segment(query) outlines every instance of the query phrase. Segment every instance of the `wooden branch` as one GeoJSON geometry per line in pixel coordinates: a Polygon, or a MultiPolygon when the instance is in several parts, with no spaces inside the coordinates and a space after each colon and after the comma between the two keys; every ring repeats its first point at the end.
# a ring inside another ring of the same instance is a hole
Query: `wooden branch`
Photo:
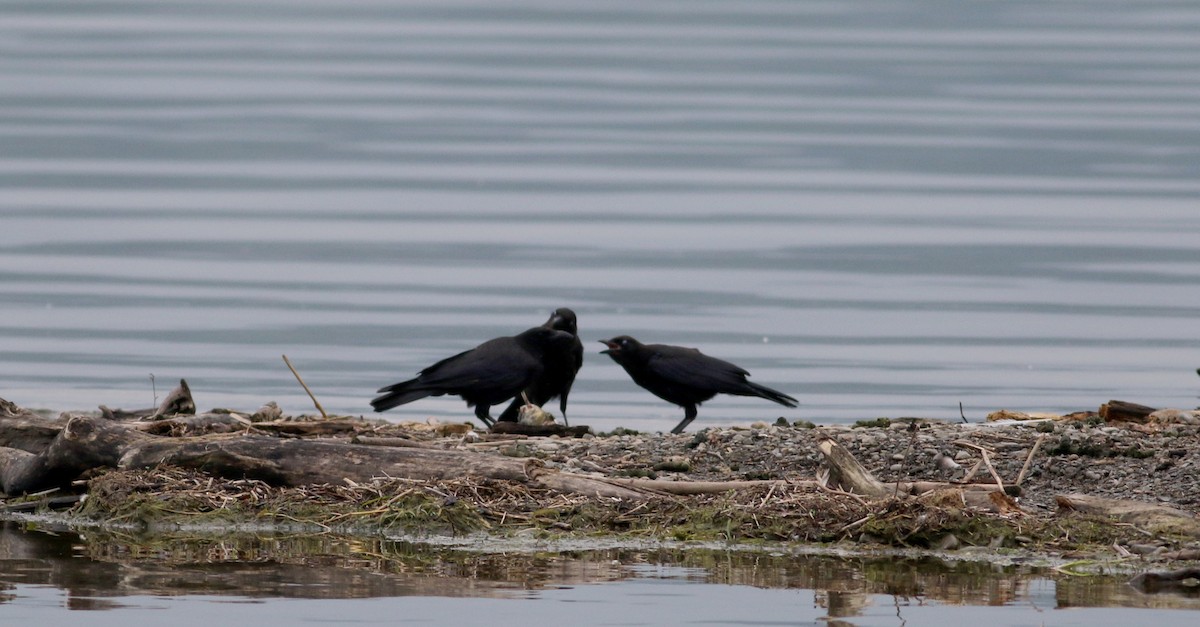
{"type": "Polygon", "coordinates": [[[417,448],[436,449],[440,450],[444,448],[431,442],[422,442],[405,438],[397,437],[362,437],[357,435],[351,438],[350,442],[354,444],[359,444],[371,446],[383,446],[398,447],[417,448]]]}
{"type": "Polygon", "coordinates": [[[871,497],[886,497],[890,492],[887,487],[862,466],[842,445],[831,438],[826,438],[817,444],[819,450],[825,458],[829,468],[828,487],[844,490],[849,492],[871,497]]]}
{"type": "Polygon", "coordinates": [[[1015,486],[1020,486],[1023,482],[1031,465],[1031,463],[1034,457],[1047,436],[1046,434],[1042,434],[1035,442],[1021,469],[1015,482],[1015,486]]]}
{"type": "Polygon", "coordinates": [[[982,460],[985,466],[989,471],[1001,493],[1005,490],[1003,482],[996,471],[990,460],[987,448],[973,443],[961,440],[957,440],[953,442],[957,446],[974,449],[980,452],[982,460]]]}
{"type": "Polygon", "coordinates": [[[9,495],[35,492],[43,489],[67,485],[84,472],[99,467],[116,467],[123,448],[153,437],[119,423],[90,417],[77,416],[70,419],[48,447],[36,454],[14,449],[0,449],[0,490],[9,495]]]}
{"type": "Polygon", "coordinates": [[[68,484],[87,470],[104,467],[152,468],[164,463],[199,470],[230,479],[255,478],[276,485],[342,484],[347,480],[363,483],[377,477],[402,477],[427,480],[442,480],[469,476],[512,481],[562,492],[614,498],[646,499],[648,491],[616,484],[607,480],[546,469],[529,468],[524,460],[467,451],[370,446],[325,440],[283,439],[263,436],[230,434],[167,438],[150,435],[127,424],[85,416],[72,417],[46,450],[36,454],[9,448],[0,448],[0,489],[10,496],[68,484]]]}
{"type": "Polygon", "coordinates": [[[1147,417],[1157,409],[1155,408],[1119,400],[1112,400],[1100,406],[1099,415],[1107,422],[1118,421],[1126,422],[1143,423],[1147,422],[1147,417]]]}
{"type": "MultiPolygon", "coordinates": [[[[0,447],[7,447],[31,453],[37,453],[46,449],[66,424],[66,417],[48,418],[23,410],[8,413],[0,406],[0,420],[3,424],[3,429],[0,429],[0,447]]],[[[0,398],[0,404],[8,402],[0,398]]]]}
{"type": "Polygon", "coordinates": [[[284,362],[313,402],[317,410],[321,413],[322,417],[327,419],[328,415],[313,393],[303,380],[286,355],[285,353],[282,357],[284,362]]]}
{"type": "Polygon", "coordinates": [[[499,421],[492,425],[489,430],[492,434],[516,434],[536,437],[543,436],[581,437],[590,432],[590,427],[586,426],[569,427],[552,423],[543,425],[527,424],[516,422],[499,421]]]}
{"type": "Polygon", "coordinates": [[[807,488],[818,488],[816,481],[753,480],[729,481],[675,481],[629,478],[606,478],[609,482],[622,486],[676,495],[710,494],[766,486],[776,487],[782,485],[806,487],[807,488]]]}
{"type": "Polygon", "coordinates": [[[181,415],[196,415],[196,407],[186,380],[181,379],[179,385],[168,394],[157,408],[139,409],[135,410],[111,409],[104,405],[98,406],[104,419],[119,421],[132,420],[154,420],[181,415]]]}
{"type": "Polygon", "coordinates": [[[144,422],[128,423],[129,427],[148,434],[162,436],[193,436],[217,433],[233,433],[247,430],[252,426],[251,422],[235,414],[225,413],[209,413],[194,415],[184,415],[144,422]]]}

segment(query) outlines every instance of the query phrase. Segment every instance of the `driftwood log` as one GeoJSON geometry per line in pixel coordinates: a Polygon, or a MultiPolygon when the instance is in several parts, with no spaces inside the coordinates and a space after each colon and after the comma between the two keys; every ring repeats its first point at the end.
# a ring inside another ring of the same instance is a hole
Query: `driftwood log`
{"type": "MultiPolygon", "coordinates": [[[[256,420],[234,412],[165,416],[155,409],[155,420],[116,420],[86,416],[43,417],[0,399],[0,491],[7,495],[26,494],[66,485],[95,470],[106,468],[139,469],[168,465],[199,470],[227,479],[252,478],[283,486],[322,484],[365,483],[380,477],[436,481],[466,477],[505,480],[564,493],[638,500],[661,494],[688,495],[784,485],[838,491],[875,499],[918,496],[942,502],[946,499],[1002,514],[1022,514],[1021,508],[1006,494],[997,475],[992,483],[963,484],[925,481],[882,483],[832,437],[818,443],[829,474],[820,480],[694,482],[598,477],[548,469],[540,461],[489,454],[476,447],[490,447],[524,435],[487,434],[500,442],[478,442],[463,448],[445,448],[454,444],[412,441],[393,437],[371,437],[363,423],[346,420],[288,421],[278,419],[278,411],[255,413],[256,420]],[[313,435],[330,436],[323,439],[304,438],[313,435]]],[[[1070,494],[1056,497],[1061,511],[1094,514],[1150,531],[1200,537],[1200,520],[1188,513],[1155,504],[1070,494]]],[[[186,396],[173,395],[162,407],[187,408],[186,396]]]]}
{"type": "MultiPolygon", "coordinates": [[[[0,398],[0,420],[5,425],[0,431],[0,448],[5,447],[31,453],[36,453],[48,447],[67,422],[63,418],[46,418],[0,398]]],[[[0,449],[0,457],[4,453],[0,449]]]]}
{"type": "Polygon", "coordinates": [[[1107,422],[1123,422],[1144,423],[1148,421],[1148,416],[1156,411],[1156,408],[1119,400],[1111,400],[1099,407],[1099,415],[1107,422]]]}
{"type": "Polygon", "coordinates": [[[508,480],[565,492],[607,497],[643,499],[651,492],[617,484],[605,479],[554,471],[524,460],[465,451],[371,446],[337,441],[293,439],[238,434],[163,438],[119,422],[84,416],[72,417],[44,451],[33,453],[10,448],[0,449],[0,490],[9,495],[27,493],[67,484],[89,470],[100,468],[151,468],[164,464],[204,471],[219,477],[259,479],[275,485],[339,484],[348,481],[364,483],[376,477],[402,477],[414,479],[440,480],[471,476],[508,480]]]}
{"type": "Polygon", "coordinates": [[[887,486],[878,480],[857,461],[850,452],[832,438],[827,438],[818,443],[818,449],[824,457],[829,470],[828,487],[865,496],[879,498],[893,493],[897,488],[887,486]]]}
{"type": "Polygon", "coordinates": [[[196,407],[186,380],[181,379],[179,386],[169,392],[160,405],[156,408],[132,410],[111,409],[103,405],[99,407],[104,418],[111,420],[127,420],[131,419],[154,420],[169,416],[186,415],[192,415],[196,413],[196,407]]]}
{"type": "Polygon", "coordinates": [[[1080,494],[1057,495],[1056,502],[1062,512],[1075,512],[1106,517],[1141,528],[1154,533],[1177,534],[1200,538],[1200,520],[1191,514],[1174,508],[1138,501],[1111,499],[1080,494]]]}

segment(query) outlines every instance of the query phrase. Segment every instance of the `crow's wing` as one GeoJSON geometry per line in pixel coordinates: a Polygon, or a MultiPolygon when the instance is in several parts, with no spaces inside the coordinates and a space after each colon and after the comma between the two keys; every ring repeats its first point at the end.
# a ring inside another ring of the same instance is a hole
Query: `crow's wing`
{"type": "Polygon", "coordinates": [[[501,390],[523,387],[542,367],[538,360],[509,337],[492,339],[475,348],[442,360],[421,371],[418,379],[424,386],[448,390],[467,388],[501,390]]]}
{"type": "Polygon", "coordinates": [[[653,354],[647,363],[647,368],[657,376],[674,384],[699,389],[720,392],[743,389],[746,383],[745,378],[749,373],[745,370],[729,362],[705,355],[696,349],[661,345],[653,346],[646,347],[653,350],[653,354]]]}

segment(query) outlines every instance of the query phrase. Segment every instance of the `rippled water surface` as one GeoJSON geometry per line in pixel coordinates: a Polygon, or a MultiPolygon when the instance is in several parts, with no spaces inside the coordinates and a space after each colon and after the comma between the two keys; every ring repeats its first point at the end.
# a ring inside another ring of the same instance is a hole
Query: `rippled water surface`
{"type": "MultiPolygon", "coordinates": [[[[703,406],[697,426],[787,417],[837,423],[882,415],[957,418],[959,401],[974,420],[997,408],[1077,411],[1116,397],[1156,406],[1196,406],[1200,342],[1200,7],[1191,2],[764,2],[467,2],[285,1],[5,3],[0,36],[0,396],[23,405],[59,409],[151,406],[177,379],[186,377],[201,408],[278,402],[290,413],[312,408],[279,357],[286,352],[328,410],[363,414],[374,391],[456,351],[541,323],[554,306],[574,307],[589,353],[572,397],[571,418],[596,427],[670,428],[682,413],[633,385],[595,340],[626,332],[646,341],[690,345],[745,366],[757,380],[801,399],[796,411],[755,399],[718,398],[703,406]]],[[[396,410],[396,419],[469,418],[459,399],[437,397],[396,410]]]]}
{"type": "Polygon", "coordinates": [[[297,624],[550,625],[764,625],[879,626],[971,624],[986,627],[1006,625],[1194,625],[1200,599],[1188,592],[1145,594],[1127,584],[1128,576],[1073,577],[1034,565],[996,565],[899,556],[841,557],[709,548],[570,548],[556,551],[534,545],[491,552],[459,547],[435,547],[402,541],[293,536],[243,536],[134,539],[101,532],[80,536],[68,532],[46,533],[0,523],[0,615],[14,622],[50,624],[85,621],[89,625],[171,624],[179,626],[225,624],[293,625],[297,624]]]}

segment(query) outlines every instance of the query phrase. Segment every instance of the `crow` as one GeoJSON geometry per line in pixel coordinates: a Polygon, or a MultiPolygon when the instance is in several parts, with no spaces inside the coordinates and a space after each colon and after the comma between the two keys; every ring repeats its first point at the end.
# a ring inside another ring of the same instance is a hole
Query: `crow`
{"type": "Polygon", "coordinates": [[[656,344],[645,345],[630,336],[620,336],[607,340],[601,340],[608,348],[602,351],[623,367],[636,383],[660,398],[684,408],[686,417],[670,432],[678,435],[696,418],[698,405],[720,393],[743,396],[758,396],[788,407],[797,407],[797,400],[776,390],[746,380],[749,372],[733,364],[707,355],[693,348],[656,344]]]}
{"type": "MultiPolygon", "coordinates": [[[[560,398],[560,407],[564,423],[568,423],[566,412],[569,394],[577,373],[583,364],[584,348],[577,334],[577,316],[570,308],[558,308],[541,327],[570,333],[575,339],[569,346],[557,347],[544,353],[543,359],[544,371],[523,393],[529,402],[540,406],[556,397],[560,398]]],[[[497,420],[503,422],[517,422],[520,408],[525,403],[519,394],[497,420]]]]}
{"type": "Polygon", "coordinates": [[[576,337],[568,333],[544,327],[535,327],[514,336],[496,338],[483,343],[475,348],[444,359],[422,370],[416,378],[387,386],[377,390],[381,395],[370,401],[374,411],[381,412],[428,396],[459,395],[470,406],[475,406],[475,414],[487,427],[495,423],[489,414],[491,406],[512,398],[531,386],[543,374],[545,354],[567,351],[576,337]]]}

